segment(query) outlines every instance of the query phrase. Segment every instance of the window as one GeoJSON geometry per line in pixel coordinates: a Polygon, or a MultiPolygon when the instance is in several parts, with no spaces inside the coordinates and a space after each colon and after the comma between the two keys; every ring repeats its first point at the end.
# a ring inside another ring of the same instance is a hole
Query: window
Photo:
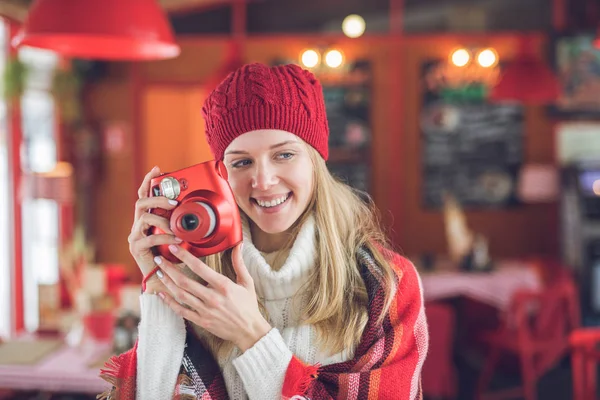
{"type": "MultiPolygon", "coordinates": [[[[53,97],[49,91],[53,71],[59,59],[53,52],[37,49],[25,48],[19,51],[19,58],[28,65],[29,74],[26,89],[21,99],[22,132],[23,136],[22,157],[22,169],[25,173],[48,172],[56,166],[57,158],[55,108],[53,97]]],[[[28,332],[38,329],[39,321],[38,289],[40,284],[57,284],[59,279],[59,207],[56,201],[43,199],[24,199],[22,203],[23,267],[25,327],[28,332]]]]}

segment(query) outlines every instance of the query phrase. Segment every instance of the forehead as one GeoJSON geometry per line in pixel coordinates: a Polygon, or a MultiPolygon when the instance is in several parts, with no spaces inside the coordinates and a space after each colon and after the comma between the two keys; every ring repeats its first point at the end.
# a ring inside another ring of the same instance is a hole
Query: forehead
{"type": "Polygon", "coordinates": [[[250,152],[264,150],[269,150],[271,146],[279,144],[283,142],[292,142],[301,143],[302,141],[296,135],[286,131],[273,129],[264,129],[260,130],[256,130],[244,133],[233,140],[227,148],[226,153],[229,151],[245,151],[250,152]]]}

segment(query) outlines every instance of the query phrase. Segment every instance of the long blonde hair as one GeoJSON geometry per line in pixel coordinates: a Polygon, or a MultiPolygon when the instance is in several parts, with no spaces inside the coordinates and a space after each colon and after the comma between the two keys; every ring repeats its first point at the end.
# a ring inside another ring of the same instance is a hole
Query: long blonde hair
{"type": "MultiPolygon", "coordinates": [[[[311,214],[315,217],[317,255],[316,268],[305,286],[295,296],[308,293],[308,303],[302,311],[303,319],[302,324],[313,324],[317,330],[320,348],[331,355],[347,349],[354,349],[358,344],[368,319],[367,309],[368,299],[365,286],[360,274],[360,268],[357,253],[360,248],[365,248],[372,254],[381,269],[383,285],[387,286],[384,311],[381,313],[380,324],[392,301],[394,282],[394,275],[389,259],[382,254],[382,250],[388,248],[388,243],[379,223],[379,217],[375,207],[370,200],[366,201],[352,188],[331,175],[323,158],[311,147],[306,145],[314,166],[314,192],[306,211],[293,227],[288,246],[291,246],[304,220],[311,214]]],[[[231,250],[205,258],[205,262],[217,271],[235,280],[235,274],[231,262],[231,250]]],[[[231,349],[216,337],[208,338],[214,350],[221,352],[225,348],[231,349]]]]}

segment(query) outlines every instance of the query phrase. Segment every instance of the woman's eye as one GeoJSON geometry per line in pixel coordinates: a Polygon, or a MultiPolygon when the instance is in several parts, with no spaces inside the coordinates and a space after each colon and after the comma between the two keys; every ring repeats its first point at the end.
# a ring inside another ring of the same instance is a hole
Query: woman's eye
{"type": "Polygon", "coordinates": [[[293,153],[285,152],[283,153],[279,153],[277,156],[278,159],[282,160],[286,160],[291,159],[294,155],[293,153]]]}
{"type": "Polygon", "coordinates": [[[231,165],[234,168],[240,168],[248,165],[251,163],[250,160],[244,159],[245,160],[241,160],[233,162],[231,165]]]}

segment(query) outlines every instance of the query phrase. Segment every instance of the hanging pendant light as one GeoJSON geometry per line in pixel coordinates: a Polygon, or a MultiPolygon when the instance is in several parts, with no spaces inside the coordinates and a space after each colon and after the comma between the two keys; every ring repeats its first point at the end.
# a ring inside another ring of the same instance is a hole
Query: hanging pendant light
{"type": "Polygon", "coordinates": [[[507,65],[506,70],[503,72],[499,82],[493,89],[489,98],[494,101],[516,101],[531,105],[544,105],[554,103],[558,98],[560,91],[559,81],[549,66],[538,58],[533,51],[534,47],[530,38],[520,38],[520,50],[514,61],[507,65]]]}
{"type": "Polygon", "coordinates": [[[20,31],[12,42],[14,47],[29,46],[52,50],[65,56],[88,59],[119,60],[152,60],[172,58],[179,55],[180,49],[175,41],[171,27],[163,11],[156,0],[35,0],[20,31]]]}

